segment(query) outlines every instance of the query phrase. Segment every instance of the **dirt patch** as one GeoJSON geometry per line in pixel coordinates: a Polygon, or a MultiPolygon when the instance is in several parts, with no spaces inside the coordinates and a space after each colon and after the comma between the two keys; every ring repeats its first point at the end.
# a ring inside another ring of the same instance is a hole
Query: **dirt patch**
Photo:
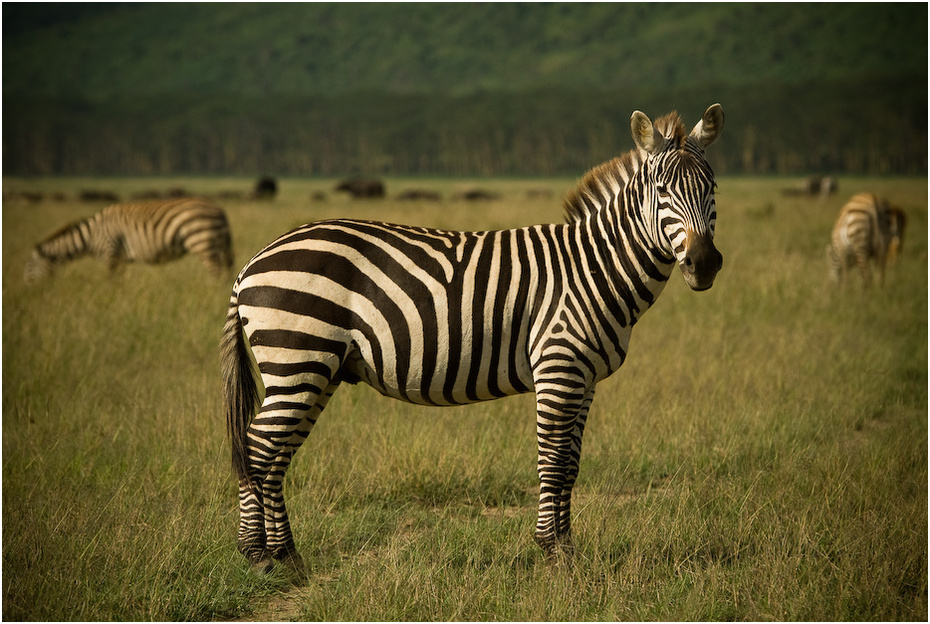
{"type": "MultiPolygon", "coordinates": [[[[301,621],[301,615],[300,606],[313,590],[313,585],[318,579],[310,579],[305,586],[293,587],[286,591],[279,592],[265,600],[262,604],[258,604],[251,614],[230,620],[234,622],[268,622],[301,621]]],[[[320,582],[324,582],[321,578],[320,582]]]]}

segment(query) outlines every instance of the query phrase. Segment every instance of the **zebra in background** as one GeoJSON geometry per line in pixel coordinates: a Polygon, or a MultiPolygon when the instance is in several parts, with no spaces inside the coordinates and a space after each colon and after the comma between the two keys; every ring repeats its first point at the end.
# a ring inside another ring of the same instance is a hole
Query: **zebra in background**
{"type": "Polygon", "coordinates": [[[719,136],[725,119],[720,104],[713,104],[689,134],[676,112],[653,122],[639,110],[632,114],[631,129],[636,149],[588,172],[564,201],[567,222],[502,231],[454,232],[391,224],[339,219],[308,224],[282,235],[249,261],[234,283],[222,343],[227,424],[239,489],[238,548],[257,570],[269,570],[276,560],[299,571],[304,568],[290,529],[281,487],[288,465],[341,382],[365,382],[386,396],[424,405],[458,405],[532,391],[536,393],[539,500],[535,539],[551,560],[571,557],[570,501],[579,466],[582,436],[596,384],[618,369],[626,358],[632,327],[659,296],[676,265],[693,291],[710,289],[723,261],[713,242],[716,221],[715,178],[703,152],[719,136]],[[260,393],[249,356],[251,346],[266,393],[254,421],[260,393]]]}
{"type": "Polygon", "coordinates": [[[879,285],[883,285],[885,268],[895,261],[899,252],[906,222],[905,212],[872,193],[861,193],[852,197],[843,207],[833,229],[831,244],[828,248],[831,275],[835,282],[841,283],[852,266],[858,266],[865,286],[870,286],[873,279],[873,266],[877,269],[879,285]]]}
{"type": "Polygon", "coordinates": [[[36,245],[25,270],[25,281],[32,283],[48,277],[55,266],[88,255],[102,259],[112,271],[124,262],[138,262],[156,264],[176,259],[187,253],[198,255],[211,272],[217,275],[232,268],[233,254],[229,224],[225,213],[219,206],[202,199],[181,198],[177,199],[111,205],[92,217],[69,224],[36,245]]]}

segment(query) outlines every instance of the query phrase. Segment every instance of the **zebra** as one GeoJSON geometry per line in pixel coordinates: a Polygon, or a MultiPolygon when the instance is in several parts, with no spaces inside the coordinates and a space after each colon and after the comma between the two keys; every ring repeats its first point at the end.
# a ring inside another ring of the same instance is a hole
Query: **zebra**
{"type": "Polygon", "coordinates": [[[499,231],[457,232],[360,220],[336,219],[310,223],[286,233],[259,252],[243,267],[233,286],[221,344],[227,428],[238,485],[240,516],[236,546],[256,570],[269,571],[277,562],[300,573],[305,567],[294,543],[282,491],[284,476],[294,455],[341,383],[365,382],[384,395],[412,403],[439,406],[458,405],[529,392],[536,392],[539,495],[535,540],[550,561],[572,561],[570,501],[579,466],[582,436],[596,384],[618,369],[625,360],[632,327],[657,298],[677,264],[689,288],[699,292],[711,288],[724,259],[713,243],[716,219],[715,176],[705,157],[705,148],[717,139],[725,122],[721,105],[713,104],[689,134],[676,112],[653,121],[637,110],[630,120],[635,149],[589,171],[563,201],[566,222],[499,231]],[[262,401],[249,351],[253,354],[265,393],[262,401]]]}
{"type": "Polygon", "coordinates": [[[112,273],[124,262],[139,262],[157,264],[176,259],[187,253],[197,254],[212,273],[219,275],[232,269],[234,260],[229,223],[225,213],[219,206],[202,199],[181,198],[170,200],[115,204],[90,217],[65,226],[35,246],[24,273],[25,281],[35,283],[51,275],[55,266],[88,255],[103,259],[112,273]]]}
{"type": "Polygon", "coordinates": [[[871,286],[873,278],[873,264],[878,273],[879,286],[883,284],[886,266],[895,261],[900,248],[906,221],[905,213],[873,193],[860,193],[852,197],[842,208],[833,229],[831,244],[828,248],[828,254],[831,276],[835,282],[842,283],[848,271],[854,266],[858,266],[865,286],[871,286]]]}

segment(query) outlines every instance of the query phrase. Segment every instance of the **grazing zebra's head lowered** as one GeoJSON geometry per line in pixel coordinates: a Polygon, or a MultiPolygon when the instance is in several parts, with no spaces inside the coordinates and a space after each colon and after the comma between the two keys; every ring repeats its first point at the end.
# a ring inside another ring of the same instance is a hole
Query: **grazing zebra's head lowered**
{"type": "Polygon", "coordinates": [[[564,199],[568,223],[536,225],[501,231],[460,232],[350,219],[334,219],[306,224],[280,236],[247,262],[233,286],[221,344],[228,430],[239,491],[238,549],[257,570],[268,570],[277,561],[300,571],[305,564],[296,549],[283,495],[284,476],[292,459],[341,383],[366,383],[386,396],[417,404],[442,406],[466,404],[526,392],[535,392],[539,497],[535,541],[552,561],[572,556],[570,499],[579,468],[583,432],[597,383],[614,373],[625,361],[633,326],[659,296],[677,266],[692,290],[710,289],[723,261],[714,244],[716,217],[714,177],[703,152],[720,135],[724,118],[720,104],[713,104],[689,134],[676,113],[653,122],[640,111],[632,114],[631,129],[636,149],[590,170],[564,199]],[[252,366],[253,355],[265,391],[263,399],[252,366]]]}

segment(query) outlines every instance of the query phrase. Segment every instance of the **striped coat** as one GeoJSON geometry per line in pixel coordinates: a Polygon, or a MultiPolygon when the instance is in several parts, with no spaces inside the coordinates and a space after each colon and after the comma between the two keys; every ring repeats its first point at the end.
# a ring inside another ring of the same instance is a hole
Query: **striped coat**
{"type": "Polygon", "coordinates": [[[879,284],[883,284],[886,267],[895,261],[899,252],[906,222],[905,214],[899,208],[892,206],[885,200],[872,193],[861,193],[852,197],[842,208],[833,229],[828,253],[831,275],[836,282],[843,282],[848,271],[857,266],[865,285],[870,286],[873,280],[873,273],[877,272],[879,284]]]}
{"type": "Polygon", "coordinates": [[[183,198],[177,199],[111,205],[92,217],[69,224],[36,245],[25,271],[25,281],[34,282],[49,276],[55,266],[85,256],[92,256],[103,260],[112,272],[122,263],[133,262],[157,264],[177,259],[188,253],[198,256],[211,272],[218,275],[232,267],[233,253],[229,225],[224,210],[207,200],[183,198]]]}
{"type": "Polygon", "coordinates": [[[386,396],[425,405],[454,405],[535,391],[540,495],[535,540],[552,557],[571,554],[570,501],[580,456],[582,434],[596,384],[623,364],[633,325],[656,300],[676,266],[694,291],[710,288],[723,260],[713,243],[716,214],[713,176],[703,150],[718,137],[723,124],[722,108],[714,104],[689,135],[675,113],[653,123],[643,113],[634,113],[630,127],[638,149],[591,171],[566,199],[567,223],[488,232],[455,232],[400,225],[341,219],[308,224],[285,234],[260,252],[241,270],[232,292],[223,341],[228,426],[239,483],[240,513],[238,548],[257,568],[267,569],[275,558],[300,569],[281,488],[288,464],[341,382],[365,382],[386,396]],[[260,396],[250,363],[250,349],[266,391],[259,412],[252,418],[260,396]]]}

